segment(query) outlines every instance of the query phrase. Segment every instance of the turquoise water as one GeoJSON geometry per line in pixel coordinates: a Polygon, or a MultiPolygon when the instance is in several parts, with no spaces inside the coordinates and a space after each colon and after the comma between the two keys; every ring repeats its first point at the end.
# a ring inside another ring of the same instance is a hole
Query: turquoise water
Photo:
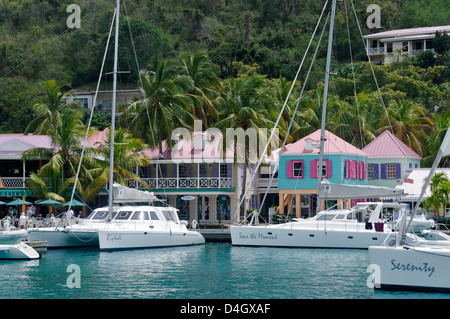
{"type": "Polygon", "coordinates": [[[150,299],[347,299],[437,298],[448,299],[450,295],[442,294],[374,291],[366,286],[369,259],[367,250],[344,250],[237,247],[227,243],[209,243],[198,246],[105,252],[92,248],[63,249],[51,250],[39,260],[31,261],[0,261],[0,299],[20,298],[29,299],[83,299],[135,298],[150,299]],[[68,269],[69,265],[77,265],[79,269],[75,271],[68,269]]]}

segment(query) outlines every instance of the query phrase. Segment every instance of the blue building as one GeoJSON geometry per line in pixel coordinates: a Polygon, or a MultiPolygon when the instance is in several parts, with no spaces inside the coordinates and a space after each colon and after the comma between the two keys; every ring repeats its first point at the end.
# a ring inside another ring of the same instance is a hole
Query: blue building
{"type": "MultiPolygon", "coordinates": [[[[318,167],[319,157],[319,152],[320,130],[318,130],[294,143],[289,145],[281,154],[278,172],[279,206],[279,214],[289,213],[291,214],[295,211],[296,217],[308,216],[315,211],[318,185],[318,170],[322,169],[322,176],[327,179],[330,183],[354,185],[367,185],[367,154],[328,131],[325,131],[324,154],[322,168],[318,167]]],[[[347,200],[345,206],[351,206],[352,202],[347,200]]],[[[321,202],[322,210],[328,203],[321,202]]]]}

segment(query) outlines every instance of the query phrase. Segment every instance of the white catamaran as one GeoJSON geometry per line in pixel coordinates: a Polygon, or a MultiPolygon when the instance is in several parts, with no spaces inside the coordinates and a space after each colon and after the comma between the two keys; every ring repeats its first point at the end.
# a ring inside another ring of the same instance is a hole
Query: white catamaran
{"type": "MultiPolygon", "coordinates": [[[[399,231],[394,233],[395,241],[387,241],[381,246],[369,247],[369,253],[371,265],[370,268],[373,273],[373,284],[375,288],[391,290],[408,290],[423,291],[450,292],[450,246],[444,241],[436,241],[416,242],[410,243],[405,241],[406,231],[411,226],[405,215],[399,227],[399,231]]],[[[418,201],[411,215],[414,216],[423,197],[430,181],[442,157],[450,155],[450,130],[447,129],[447,132],[427,178],[424,184],[418,201]]]]}
{"type": "MultiPolygon", "coordinates": [[[[298,220],[282,224],[257,225],[258,217],[256,212],[252,213],[252,220],[247,224],[234,225],[230,227],[232,245],[286,247],[342,248],[355,248],[366,249],[370,246],[380,246],[396,228],[396,217],[401,216],[405,210],[406,204],[400,204],[384,202],[369,202],[359,204],[349,209],[322,211],[312,218],[307,220],[298,220]],[[383,218],[381,214],[386,208],[394,212],[387,218],[383,218]]],[[[318,168],[318,203],[322,200],[327,200],[363,198],[395,198],[403,195],[403,190],[392,188],[363,185],[330,184],[327,180],[322,180],[322,170],[318,168]]],[[[328,88],[330,69],[334,22],[336,9],[336,0],[332,1],[330,27],[329,34],[322,113],[319,160],[318,167],[322,167],[326,140],[325,135],[325,128],[328,88]]],[[[425,231],[425,228],[433,226],[433,221],[429,221],[422,218],[413,218],[410,225],[415,233],[408,233],[404,235],[407,242],[420,241],[425,241],[430,233],[425,231]]],[[[437,233],[439,240],[450,243],[450,237],[442,233],[437,233]]],[[[257,169],[261,162],[260,158],[257,169]]]]}
{"type": "MultiPolygon", "coordinates": [[[[179,220],[177,210],[172,207],[155,207],[149,205],[157,200],[153,193],[125,187],[113,182],[113,156],[110,156],[109,189],[108,206],[94,210],[88,217],[80,223],[67,226],[28,229],[29,240],[37,239],[48,241],[50,247],[98,246],[102,249],[124,249],[158,247],[190,245],[205,243],[205,239],[199,232],[188,230],[185,222],[179,220]],[[145,203],[149,204],[145,206],[137,205],[124,205],[128,203],[145,203]]],[[[116,104],[116,88],[118,68],[118,49],[119,15],[120,1],[118,0],[115,12],[115,37],[113,83],[113,90],[110,152],[114,155],[115,114],[116,104]]]]}

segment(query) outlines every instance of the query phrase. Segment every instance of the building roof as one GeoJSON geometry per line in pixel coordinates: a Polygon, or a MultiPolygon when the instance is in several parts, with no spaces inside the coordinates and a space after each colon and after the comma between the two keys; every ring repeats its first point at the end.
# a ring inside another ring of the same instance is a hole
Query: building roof
{"type": "Polygon", "coordinates": [[[443,32],[450,33],[450,25],[445,26],[425,27],[405,29],[393,30],[367,35],[363,37],[367,39],[391,38],[392,41],[396,40],[400,41],[401,40],[406,40],[406,38],[416,37],[419,39],[426,37],[434,38],[435,32],[443,32]]]}
{"type": "Polygon", "coordinates": [[[50,136],[43,135],[9,134],[0,134],[0,159],[21,159],[23,152],[33,148],[53,148],[50,136]]]}
{"type": "Polygon", "coordinates": [[[362,149],[368,156],[370,158],[381,157],[379,158],[392,157],[410,157],[419,159],[423,158],[415,152],[402,141],[390,132],[391,131],[386,130],[370,143],[362,149]]]}
{"type": "MultiPolygon", "coordinates": [[[[325,154],[348,154],[350,155],[367,157],[366,153],[337,136],[329,131],[325,130],[325,135],[324,150],[325,154]]],[[[309,148],[307,144],[308,144],[308,140],[314,143],[318,144],[320,140],[320,136],[321,132],[319,129],[294,143],[287,149],[283,151],[283,155],[306,154],[319,154],[319,148],[317,147],[309,148]]]]}
{"type": "MultiPolygon", "coordinates": [[[[400,198],[401,201],[417,201],[419,197],[423,187],[423,185],[430,172],[430,168],[422,168],[418,169],[414,169],[404,181],[402,185],[397,185],[396,188],[403,189],[406,196],[400,198]]],[[[443,173],[450,179],[450,168],[438,168],[434,173],[443,173]]],[[[431,196],[430,186],[428,185],[424,195],[424,199],[431,196]]]]}

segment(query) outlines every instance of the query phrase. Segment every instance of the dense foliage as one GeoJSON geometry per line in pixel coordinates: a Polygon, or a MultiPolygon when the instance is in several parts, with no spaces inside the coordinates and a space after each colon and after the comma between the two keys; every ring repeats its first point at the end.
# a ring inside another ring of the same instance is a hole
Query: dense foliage
{"type": "MultiPolygon", "coordinates": [[[[325,1],[307,0],[122,0],[120,32],[120,70],[131,72],[120,74],[119,88],[136,88],[139,84],[138,65],[144,72],[141,78],[147,98],[122,107],[123,114],[119,124],[148,144],[158,145],[160,141],[153,140],[141,130],[150,123],[160,138],[167,138],[174,127],[181,126],[191,127],[194,119],[202,119],[204,128],[225,125],[228,118],[232,125],[240,125],[253,116],[258,123],[274,123],[305,52],[325,1]],[[153,117],[148,121],[147,110],[153,117]]],[[[367,60],[352,9],[353,4],[364,34],[376,31],[366,29],[367,7],[371,2],[381,5],[383,30],[447,24],[448,3],[440,0],[370,0],[338,1],[334,46],[333,73],[329,101],[329,129],[359,147],[364,146],[384,130],[389,129],[424,157],[424,164],[429,165],[449,123],[449,65],[448,38],[439,37],[436,47],[439,55],[433,56],[426,52],[412,59],[374,68],[384,103],[382,103],[367,60]],[[356,62],[352,67],[350,57],[356,62]]],[[[47,92],[49,80],[54,80],[63,94],[72,89],[93,89],[98,77],[114,9],[115,1],[96,0],[79,3],[81,9],[81,29],[69,29],[65,22],[70,13],[65,10],[72,0],[12,1],[0,0],[0,133],[24,132],[29,125],[39,123],[43,113],[37,106],[47,92]]],[[[294,114],[295,102],[303,85],[305,89],[289,138],[291,142],[319,127],[326,43],[321,43],[315,64],[306,83],[305,78],[313,54],[308,54],[292,98],[284,112],[280,130],[282,138],[294,114]]],[[[107,124],[105,114],[96,114],[93,123],[103,129],[107,124]]],[[[112,70],[112,48],[107,55],[105,74],[112,70]]],[[[110,88],[111,77],[106,74],[101,89],[110,88]]],[[[312,43],[312,51],[318,43],[317,36],[312,43]]]]}

